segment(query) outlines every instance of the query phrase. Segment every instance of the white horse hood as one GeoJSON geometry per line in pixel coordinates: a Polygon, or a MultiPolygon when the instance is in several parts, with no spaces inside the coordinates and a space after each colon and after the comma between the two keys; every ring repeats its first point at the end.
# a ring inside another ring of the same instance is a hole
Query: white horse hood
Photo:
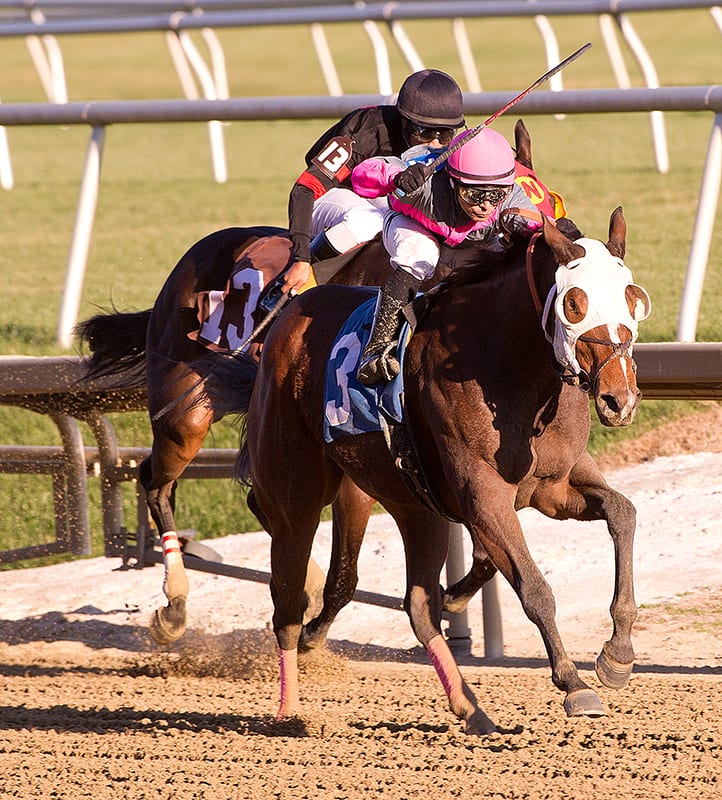
{"type": "Polygon", "coordinates": [[[577,376],[581,371],[575,355],[577,339],[588,331],[600,325],[623,325],[629,329],[634,343],[638,336],[638,323],[649,315],[652,303],[646,290],[634,283],[631,271],[620,259],[612,255],[601,241],[581,238],[574,242],[584,248],[585,255],[557,268],[554,285],[547,296],[542,317],[542,324],[546,332],[548,319],[553,307],[555,314],[554,336],[549,339],[553,346],[555,357],[561,366],[569,369],[577,376]],[[579,288],[587,294],[588,308],[583,320],[573,323],[566,319],[564,312],[564,297],[571,288],[579,288]],[[628,286],[633,286],[638,299],[631,314],[629,309],[625,293],[628,286]]]}

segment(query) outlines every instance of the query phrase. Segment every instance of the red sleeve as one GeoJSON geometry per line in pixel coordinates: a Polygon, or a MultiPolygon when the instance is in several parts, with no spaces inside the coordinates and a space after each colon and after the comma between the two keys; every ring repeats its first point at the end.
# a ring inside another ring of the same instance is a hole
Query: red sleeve
{"type": "Polygon", "coordinates": [[[313,193],[314,200],[326,193],[327,187],[315,176],[308,171],[304,171],[297,180],[296,183],[306,187],[313,193]]]}

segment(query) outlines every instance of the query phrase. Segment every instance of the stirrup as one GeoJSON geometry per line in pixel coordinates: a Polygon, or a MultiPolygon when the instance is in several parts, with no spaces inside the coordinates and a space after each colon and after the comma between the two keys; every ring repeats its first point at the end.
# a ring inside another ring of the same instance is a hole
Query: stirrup
{"type": "Polygon", "coordinates": [[[392,381],[400,373],[400,363],[395,352],[398,342],[389,342],[383,349],[370,353],[362,358],[356,376],[358,381],[365,385],[371,385],[383,381],[392,381]]]}

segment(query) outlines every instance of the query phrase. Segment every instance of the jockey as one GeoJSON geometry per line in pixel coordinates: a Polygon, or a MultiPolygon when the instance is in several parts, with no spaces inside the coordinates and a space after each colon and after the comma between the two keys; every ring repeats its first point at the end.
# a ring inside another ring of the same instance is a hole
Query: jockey
{"type": "Polygon", "coordinates": [[[294,184],[289,197],[289,231],[293,247],[292,265],[285,273],[283,290],[294,293],[304,288],[311,276],[311,263],[337,255],[372,239],[381,231],[387,203],[385,198],[360,198],[351,191],[351,172],[356,165],[373,156],[398,156],[411,146],[423,144],[438,151],[448,145],[464,122],[462,93],[456,82],[446,73],[433,69],[425,69],[409,76],[402,85],[395,105],[383,105],[358,109],[349,113],[322,135],[306,154],[307,167],[294,184]]]}
{"type": "Polygon", "coordinates": [[[444,166],[429,177],[427,167],[422,161],[408,165],[400,158],[379,157],[370,159],[354,168],[352,175],[353,189],[362,197],[388,196],[390,209],[386,212],[383,227],[383,239],[394,271],[380,292],[370,339],[363,353],[357,376],[360,382],[370,384],[393,378],[399,372],[399,363],[393,352],[397,343],[401,308],[412,299],[422,282],[433,275],[439,259],[440,242],[454,248],[466,240],[480,242],[485,249],[499,251],[509,246],[509,236],[516,234],[528,236],[541,227],[540,216],[522,188],[515,181],[515,161],[512,149],[504,137],[491,129],[485,128],[449,156],[444,166]],[[503,232],[500,226],[500,212],[507,208],[517,208],[524,212],[533,212],[531,219],[522,212],[506,215],[503,232]]]}

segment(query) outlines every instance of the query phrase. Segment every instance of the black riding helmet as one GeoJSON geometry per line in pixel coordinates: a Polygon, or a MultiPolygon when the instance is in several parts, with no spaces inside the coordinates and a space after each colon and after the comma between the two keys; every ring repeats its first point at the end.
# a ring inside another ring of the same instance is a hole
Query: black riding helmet
{"type": "Polygon", "coordinates": [[[426,69],[414,73],[405,80],[399,92],[397,103],[397,107],[402,116],[420,128],[458,128],[464,124],[462,92],[455,80],[445,73],[434,69],[426,69]]]}

